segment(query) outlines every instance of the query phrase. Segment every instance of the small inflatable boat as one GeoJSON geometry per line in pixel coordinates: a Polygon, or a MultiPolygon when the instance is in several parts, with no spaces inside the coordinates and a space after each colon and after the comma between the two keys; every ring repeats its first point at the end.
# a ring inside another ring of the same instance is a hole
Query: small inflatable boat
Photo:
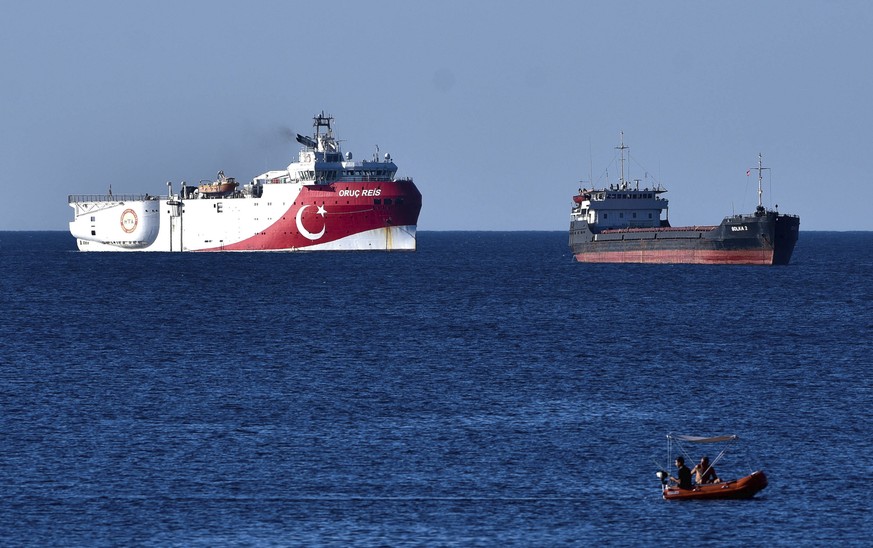
{"type": "Polygon", "coordinates": [[[670,500],[713,499],[746,499],[752,497],[767,486],[767,478],[763,471],[755,471],[751,475],[734,480],[708,484],[696,485],[691,489],[681,489],[675,486],[665,485],[663,489],[663,499],[670,500]]]}
{"type": "MultiPolygon", "coordinates": [[[[679,479],[673,477],[666,471],[667,467],[663,466],[657,475],[661,482],[663,498],[667,500],[742,499],[749,499],[768,486],[768,480],[763,471],[759,470],[738,479],[727,481],[719,479],[713,467],[723,458],[728,449],[740,438],[736,435],[726,435],[706,437],[671,434],[667,434],[668,446],[668,457],[673,454],[674,448],[679,450],[680,454],[676,456],[676,465],[684,467],[684,461],[694,462],[684,444],[694,445],[697,449],[706,444],[725,444],[720,446],[721,450],[711,465],[708,458],[704,456],[693,470],[697,472],[696,483],[692,485],[689,478],[690,488],[678,488],[679,479]]],[[[685,473],[690,474],[686,467],[685,473]]]]}

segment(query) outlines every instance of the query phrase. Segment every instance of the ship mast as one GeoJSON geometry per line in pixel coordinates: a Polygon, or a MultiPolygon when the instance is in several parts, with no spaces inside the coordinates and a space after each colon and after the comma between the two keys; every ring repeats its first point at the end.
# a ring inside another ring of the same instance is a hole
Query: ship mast
{"type": "Polygon", "coordinates": [[[621,170],[619,186],[621,189],[625,188],[624,167],[624,150],[630,147],[625,146],[623,140],[623,130],[620,134],[620,147],[614,147],[620,151],[620,166],[621,170]]]}
{"type": "Polygon", "coordinates": [[[758,158],[758,164],[757,168],[750,168],[758,170],[758,187],[757,191],[758,199],[757,211],[763,211],[764,209],[762,201],[762,174],[763,170],[767,170],[771,169],[762,167],[762,155],[763,154],[759,153],[758,158]]]}
{"type": "Polygon", "coordinates": [[[323,151],[328,151],[328,148],[334,148],[327,145],[332,139],[332,125],[333,117],[325,114],[323,110],[320,115],[315,115],[313,125],[315,128],[315,141],[323,151]],[[320,133],[322,128],[326,128],[324,134],[320,133]]]}

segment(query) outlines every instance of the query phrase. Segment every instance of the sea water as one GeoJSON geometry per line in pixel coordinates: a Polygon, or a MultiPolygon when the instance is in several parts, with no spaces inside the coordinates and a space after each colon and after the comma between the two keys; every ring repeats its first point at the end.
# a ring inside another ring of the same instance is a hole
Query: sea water
{"type": "Polygon", "coordinates": [[[233,253],[215,254],[79,253],[68,233],[4,233],[0,235],[0,536],[3,545],[265,545],[497,545],[540,546],[564,544],[674,545],[867,543],[873,534],[868,480],[873,474],[871,360],[873,321],[873,233],[802,232],[790,265],[783,267],[576,264],[562,232],[421,232],[416,253],[233,253]],[[669,502],[661,499],[656,470],[670,465],[666,433],[706,435],[737,433],[741,442],[716,468],[724,479],[764,469],[771,484],[751,501],[669,502]]]}

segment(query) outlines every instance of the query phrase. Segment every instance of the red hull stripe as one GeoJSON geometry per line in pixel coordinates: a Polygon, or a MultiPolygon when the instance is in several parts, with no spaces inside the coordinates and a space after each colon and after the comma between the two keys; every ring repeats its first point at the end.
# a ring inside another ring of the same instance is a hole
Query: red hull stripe
{"type": "Polygon", "coordinates": [[[757,249],[755,250],[646,250],[607,252],[587,252],[574,255],[578,262],[601,263],[643,263],[666,264],[726,264],[749,265],[773,265],[773,249],[757,249]]]}
{"type": "Polygon", "coordinates": [[[275,250],[300,249],[343,239],[366,231],[394,226],[416,226],[421,206],[421,195],[412,181],[383,181],[366,183],[334,183],[330,185],[315,185],[304,187],[296,200],[280,218],[264,231],[237,242],[204,251],[217,250],[275,250]],[[357,196],[340,195],[342,191],[350,188],[359,192],[357,196]]]}

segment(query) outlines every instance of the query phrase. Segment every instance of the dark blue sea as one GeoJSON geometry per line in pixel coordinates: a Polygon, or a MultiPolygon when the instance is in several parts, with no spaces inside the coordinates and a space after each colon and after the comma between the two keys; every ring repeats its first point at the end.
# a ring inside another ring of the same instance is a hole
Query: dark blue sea
{"type": "Polygon", "coordinates": [[[873,536],[870,487],[873,476],[873,233],[802,232],[791,264],[784,267],[625,265],[585,265],[572,262],[565,232],[421,232],[416,253],[178,254],[79,253],[67,233],[2,232],[0,240],[0,540],[3,546],[349,546],[778,545],[868,544],[873,536]],[[662,500],[656,470],[668,464],[666,436],[669,432],[704,435],[737,433],[741,442],[717,467],[723,479],[763,468],[771,484],[752,501],[669,502],[662,500]]]}

